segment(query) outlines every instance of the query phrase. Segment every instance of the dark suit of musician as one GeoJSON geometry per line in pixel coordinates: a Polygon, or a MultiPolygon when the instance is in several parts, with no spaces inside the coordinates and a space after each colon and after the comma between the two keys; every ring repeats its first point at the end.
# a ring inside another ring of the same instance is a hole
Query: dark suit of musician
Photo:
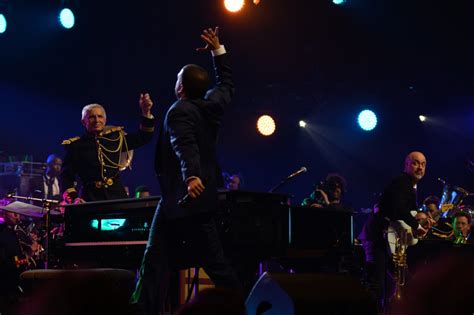
{"type": "MultiPolygon", "coordinates": [[[[217,175],[219,171],[216,154],[216,147],[218,132],[224,109],[231,100],[234,90],[230,69],[224,47],[220,45],[213,51],[217,85],[200,97],[190,97],[184,84],[185,96],[177,94],[178,99],[167,112],[157,145],[156,158],[156,167],[162,193],[162,198],[155,214],[140,274],[140,279],[131,302],[138,302],[145,314],[157,314],[163,302],[168,283],[167,275],[169,271],[176,270],[179,264],[189,267],[193,265],[203,267],[216,286],[241,288],[232,269],[225,259],[212,213],[217,209],[217,175]],[[195,198],[188,196],[185,202],[180,206],[178,201],[193,192],[189,188],[189,182],[196,178],[201,179],[205,189],[195,198]],[[187,234],[186,243],[191,243],[186,251],[193,251],[192,255],[174,252],[180,245],[175,239],[187,234]]],[[[194,65],[188,65],[183,68],[178,76],[178,80],[186,80],[187,71],[196,71],[197,77],[204,73],[204,69],[194,65]]]]}
{"type": "Polygon", "coordinates": [[[391,220],[402,220],[407,224],[412,227],[412,231],[416,231],[418,227],[418,222],[410,212],[410,211],[418,209],[416,192],[415,190],[412,179],[407,173],[403,173],[394,179],[385,189],[380,199],[379,203],[380,215],[391,220]]]}
{"type": "Polygon", "coordinates": [[[383,235],[385,229],[387,228],[391,221],[402,220],[412,228],[414,235],[420,226],[415,218],[409,212],[417,209],[416,184],[421,180],[425,173],[426,159],[422,153],[415,151],[406,156],[404,172],[392,180],[389,185],[385,188],[378,204],[378,211],[370,215],[359,237],[362,241],[366,255],[367,271],[369,280],[376,289],[377,297],[381,306],[388,296],[388,285],[385,280],[385,268],[388,257],[388,244],[383,235]]]}
{"type": "Polygon", "coordinates": [[[386,187],[379,201],[378,206],[379,211],[369,217],[363,228],[360,237],[361,239],[374,241],[378,244],[383,241],[383,231],[388,225],[389,221],[402,220],[411,227],[413,232],[417,230],[419,225],[417,221],[410,212],[417,209],[417,197],[412,178],[405,172],[392,180],[390,184],[386,187]]]}

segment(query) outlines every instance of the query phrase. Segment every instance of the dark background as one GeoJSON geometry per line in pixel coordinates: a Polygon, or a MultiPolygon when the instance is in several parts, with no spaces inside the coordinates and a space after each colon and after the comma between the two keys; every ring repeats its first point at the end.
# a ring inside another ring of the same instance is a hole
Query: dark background
{"type": "MultiPolygon", "coordinates": [[[[49,153],[64,153],[60,144],[63,139],[82,134],[81,108],[94,101],[103,104],[107,111],[109,124],[125,126],[129,132],[137,128],[139,115],[138,94],[145,91],[151,94],[155,104],[154,113],[159,120],[175,99],[173,90],[177,72],[185,63],[197,63],[210,68],[211,57],[194,52],[201,43],[199,35],[203,27],[219,25],[221,38],[231,56],[235,74],[236,96],[225,117],[220,138],[220,160],[224,171],[243,173],[245,189],[266,191],[299,167],[306,166],[309,172],[295,179],[280,190],[293,194],[295,204],[311,192],[312,184],[324,178],[328,172],[339,172],[348,179],[347,199],[356,209],[371,207],[387,182],[402,169],[404,156],[412,150],[420,150],[426,154],[428,162],[426,178],[419,185],[420,199],[432,194],[440,195],[443,187],[436,179],[441,177],[465,188],[474,190],[474,175],[466,170],[466,160],[473,158],[474,94],[473,4],[469,1],[453,1],[349,0],[344,6],[336,6],[329,0],[294,1],[284,0],[262,0],[258,7],[248,1],[242,12],[231,14],[224,10],[221,0],[193,1],[189,0],[116,2],[83,0],[70,6],[76,13],[76,26],[70,30],[62,29],[57,22],[60,1],[25,0],[8,2],[8,30],[0,38],[0,103],[2,116],[0,150],[4,156],[32,154],[35,161],[44,161],[49,153]],[[358,112],[368,107],[378,114],[379,124],[373,132],[365,132],[355,123],[358,112]],[[276,134],[266,138],[258,135],[254,126],[258,116],[265,113],[273,115],[277,124],[276,134]],[[305,119],[311,126],[305,130],[298,127],[299,119],[305,119]],[[421,113],[429,117],[424,125],[417,119],[421,113]]],[[[133,171],[124,173],[124,182],[133,190],[138,184],[147,184],[155,195],[160,192],[153,170],[154,143],[135,151],[133,171]]]]}

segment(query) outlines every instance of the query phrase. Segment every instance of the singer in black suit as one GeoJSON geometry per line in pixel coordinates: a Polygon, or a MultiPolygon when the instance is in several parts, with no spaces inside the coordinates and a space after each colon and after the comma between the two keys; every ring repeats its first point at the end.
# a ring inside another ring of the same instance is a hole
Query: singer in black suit
{"type": "Polygon", "coordinates": [[[217,185],[221,181],[216,152],[216,146],[219,128],[225,108],[231,101],[234,91],[230,67],[227,62],[227,56],[224,46],[220,46],[217,29],[206,29],[201,36],[207,46],[198,50],[212,50],[217,85],[208,92],[209,78],[207,71],[196,65],[185,65],[178,74],[175,89],[177,100],[168,111],[158,140],[155,161],[162,194],[162,199],[155,214],[136,289],[132,297],[132,303],[138,303],[143,314],[158,314],[163,304],[168,287],[170,272],[183,267],[198,266],[203,268],[217,287],[225,287],[240,290],[240,284],[232,268],[225,258],[213,216],[217,206],[217,185]]]}

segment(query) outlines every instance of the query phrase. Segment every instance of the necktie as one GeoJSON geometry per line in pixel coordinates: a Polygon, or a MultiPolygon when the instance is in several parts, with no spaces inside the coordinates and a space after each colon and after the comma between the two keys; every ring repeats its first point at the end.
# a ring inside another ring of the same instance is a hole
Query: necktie
{"type": "MultiPolygon", "coordinates": [[[[414,187],[413,190],[415,197],[416,206],[418,207],[418,200],[417,191],[417,187],[414,187]]],[[[416,209],[411,209],[414,210],[416,209]]]]}
{"type": "Polygon", "coordinates": [[[47,195],[47,199],[52,199],[53,195],[53,189],[54,179],[53,177],[49,178],[46,177],[47,183],[47,190],[48,188],[47,195]]]}

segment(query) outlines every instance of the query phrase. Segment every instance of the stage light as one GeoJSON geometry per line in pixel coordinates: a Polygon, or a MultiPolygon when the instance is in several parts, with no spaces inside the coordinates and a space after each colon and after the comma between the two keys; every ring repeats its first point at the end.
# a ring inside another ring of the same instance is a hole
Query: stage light
{"type": "Polygon", "coordinates": [[[60,24],[65,28],[67,29],[71,29],[74,25],[75,24],[75,20],[74,13],[68,8],[64,8],[60,11],[59,18],[60,24]]]}
{"type": "Polygon", "coordinates": [[[332,2],[337,5],[340,5],[345,3],[347,1],[345,0],[333,0],[332,2]]]}
{"type": "Polygon", "coordinates": [[[2,14],[0,14],[0,34],[5,33],[5,32],[7,28],[7,21],[4,15],[2,14]]]}
{"type": "Polygon", "coordinates": [[[305,128],[307,124],[305,121],[301,120],[299,121],[299,125],[301,128],[305,128]]]}
{"type": "Polygon", "coordinates": [[[272,135],[275,131],[276,129],[276,125],[274,120],[271,116],[267,115],[260,116],[257,122],[257,130],[264,136],[268,136],[272,135]]]}
{"type": "Polygon", "coordinates": [[[234,13],[239,11],[243,8],[244,4],[244,0],[224,0],[224,5],[227,10],[234,13]]]}
{"type": "Polygon", "coordinates": [[[423,115],[419,115],[419,119],[421,122],[425,122],[427,119],[427,117],[423,115]]]}
{"type": "Polygon", "coordinates": [[[360,112],[357,120],[360,127],[362,129],[366,131],[370,131],[374,129],[376,127],[377,123],[377,117],[373,111],[367,109],[360,112]]]}

